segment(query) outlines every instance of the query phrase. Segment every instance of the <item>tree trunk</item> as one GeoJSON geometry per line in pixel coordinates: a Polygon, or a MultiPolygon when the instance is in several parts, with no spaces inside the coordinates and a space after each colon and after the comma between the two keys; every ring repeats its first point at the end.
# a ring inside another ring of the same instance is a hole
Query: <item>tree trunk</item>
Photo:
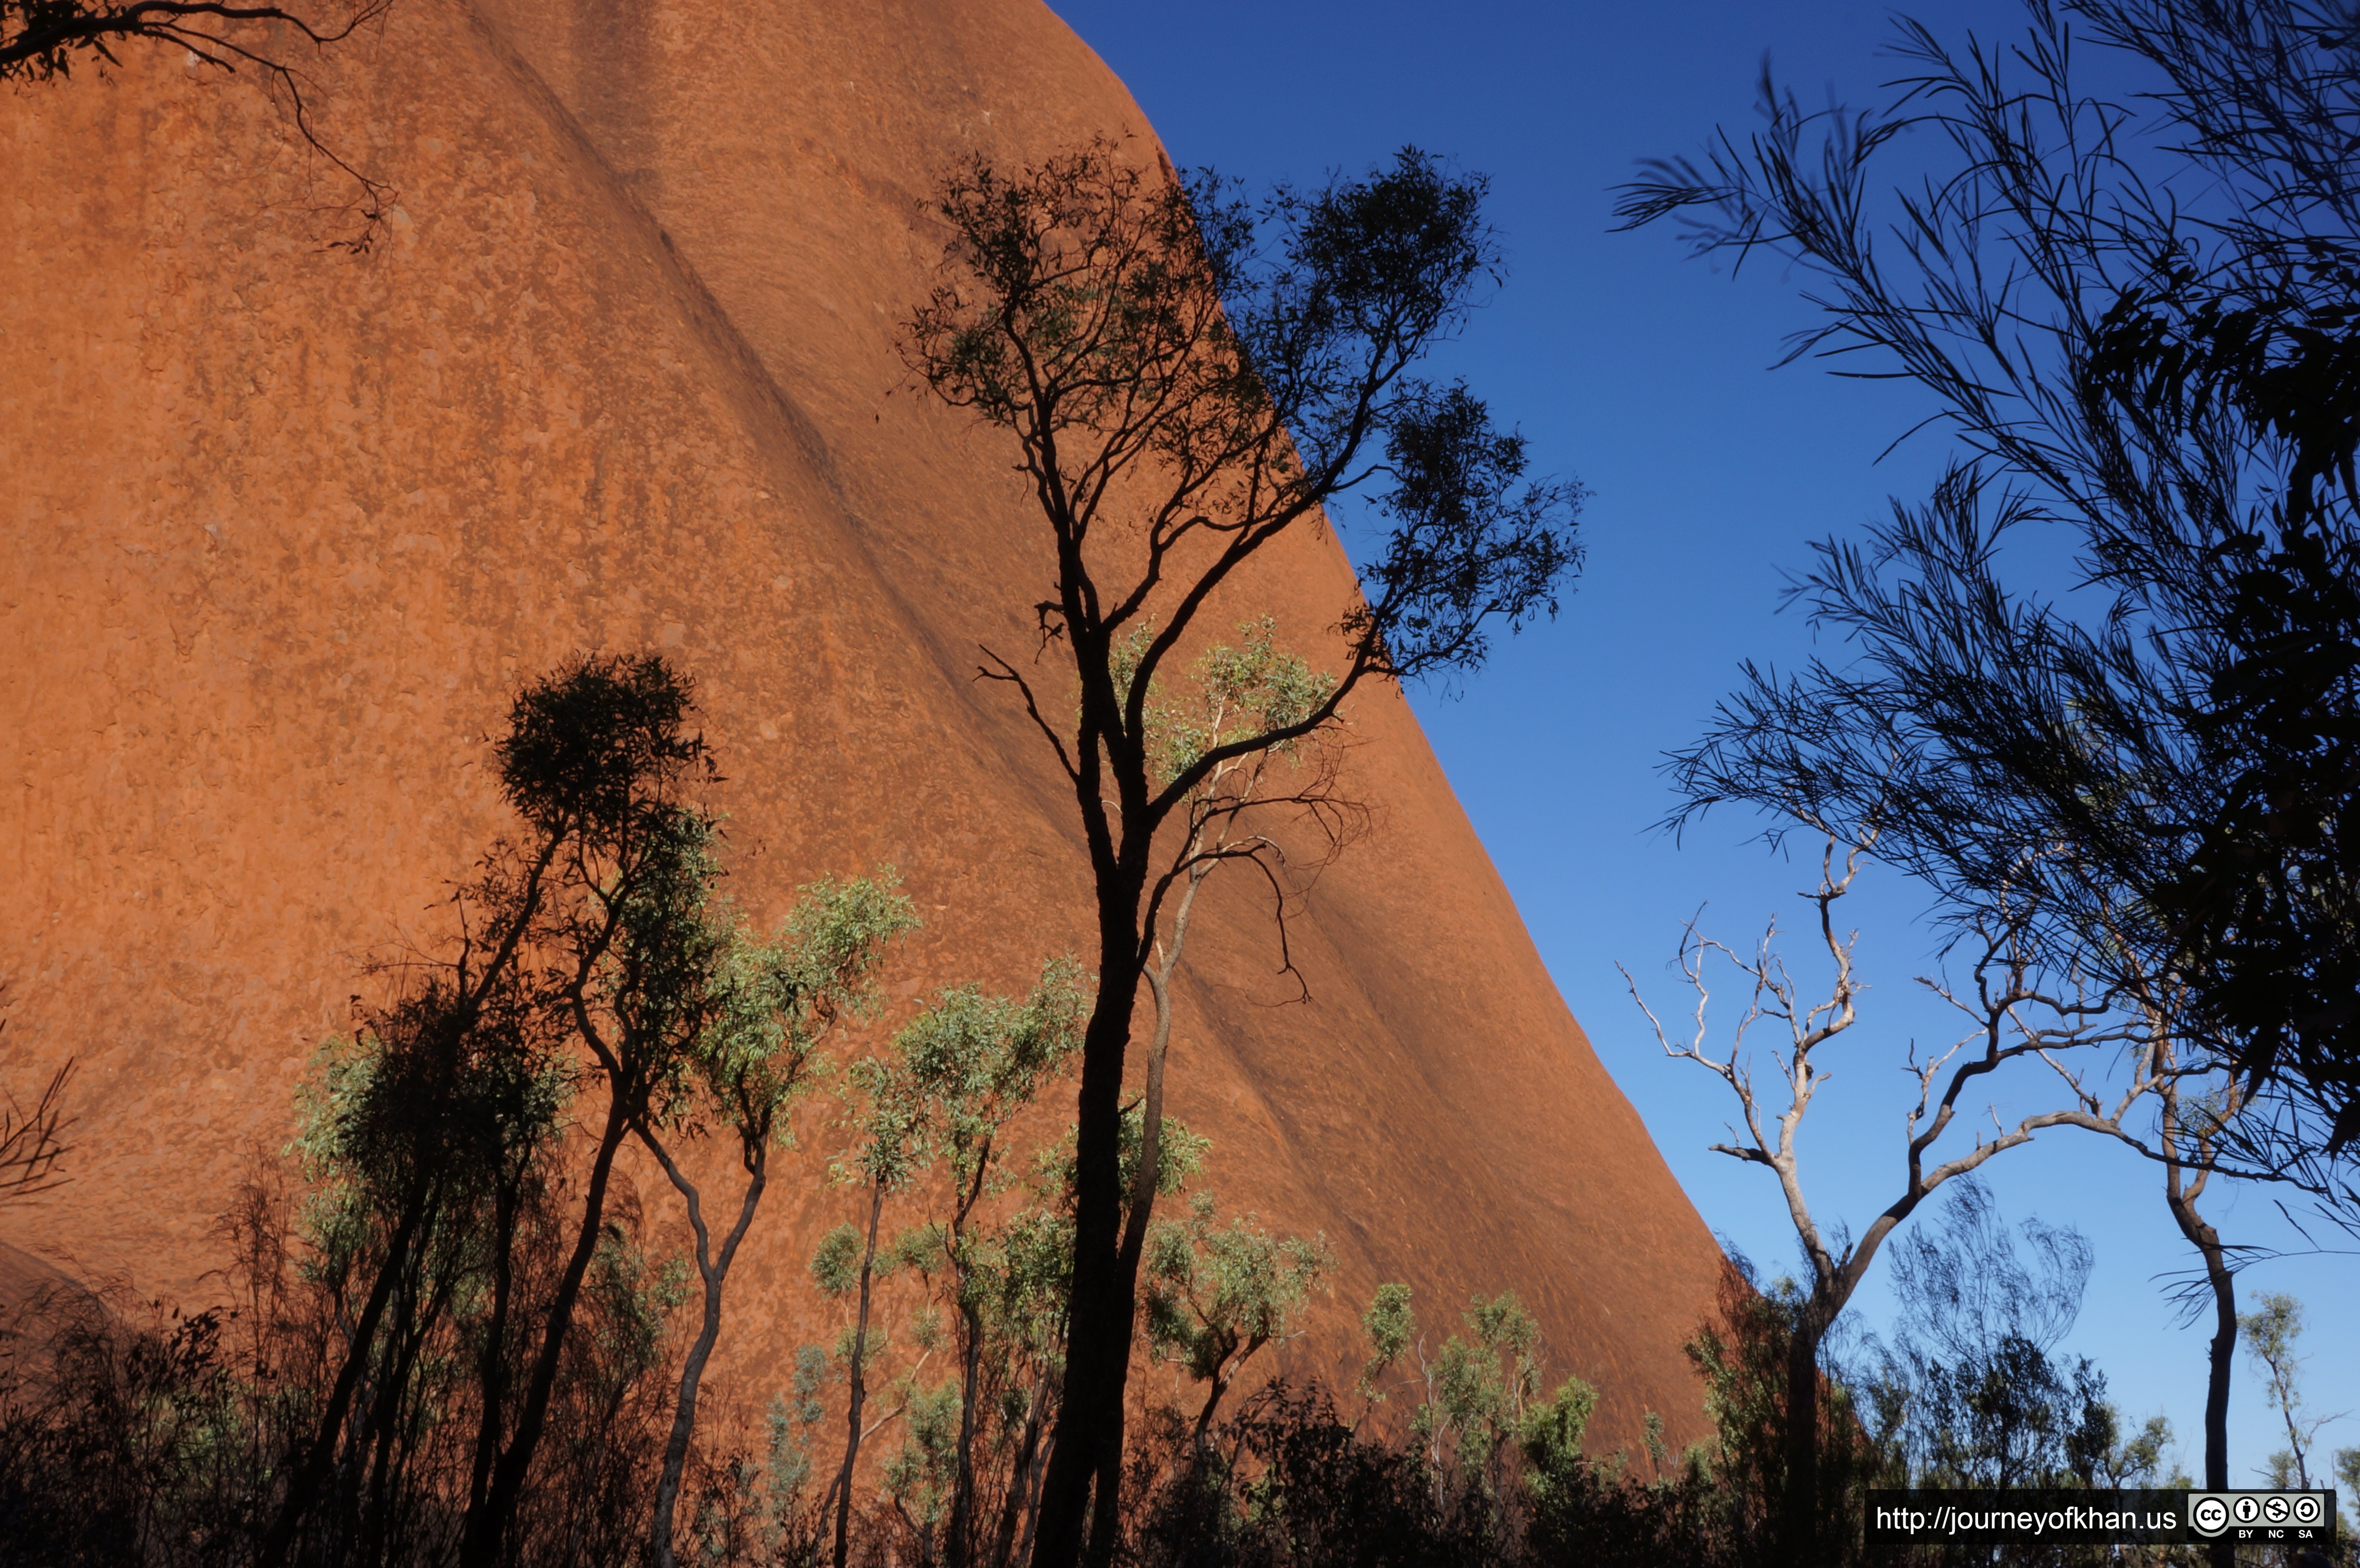
{"type": "Polygon", "coordinates": [[[288,1494],[263,1545],[260,1561],[269,1565],[284,1561],[304,1514],[333,1465],[339,1433],[350,1410],[377,1336],[377,1328],[432,1202],[431,1190],[422,1184],[407,1203],[355,1332],[333,1391],[306,1458],[290,1481],[288,1494]]]}
{"type": "Polygon", "coordinates": [[[603,1230],[603,1209],[613,1165],[628,1121],[620,1096],[610,1100],[609,1115],[592,1167],[581,1230],[550,1310],[550,1315],[510,1443],[497,1461],[483,1507],[468,1511],[460,1557],[461,1568],[496,1568],[511,1519],[521,1501],[526,1476],[542,1432],[565,1342],[581,1289],[603,1230]]]}
{"type": "Polygon", "coordinates": [[[2205,1466],[2207,1488],[2224,1489],[2230,1485],[2226,1432],[2234,1356],[2237,1340],[2237,1328],[2234,1277],[2219,1264],[2218,1247],[2205,1260],[2215,1297],[2216,1328],[2211,1343],[2205,1419],[2205,1466]]]}
{"type": "Polygon", "coordinates": [[[365,1468],[366,1477],[354,1534],[369,1562],[389,1562],[386,1517],[389,1503],[391,1475],[409,1388],[420,1356],[431,1336],[448,1285],[418,1306],[418,1295],[425,1282],[422,1277],[397,1294],[400,1301],[392,1333],[392,1367],[357,1438],[363,1444],[374,1441],[374,1450],[365,1468]]]}
{"type": "MultiPolygon", "coordinates": [[[[1014,1560],[1031,1568],[1036,1562],[1035,1549],[1041,1515],[1041,1505],[1047,1465],[1045,1456],[1033,1466],[1024,1502],[1023,1525],[1020,1546],[1014,1560]]],[[[1054,1430],[1040,1434],[1054,1446],[1054,1430]]]]}
{"type": "Polygon", "coordinates": [[[969,1301],[968,1273],[963,1263],[956,1266],[959,1308],[964,1321],[967,1340],[962,1374],[962,1402],[953,1500],[946,1540],[946,1553],[951,1568],[967,1568],[975,1554],[972,1550],[975,1480],[972,1451],[976,1432],[976,1411],[984,1328],[980,1304],[969,1301]]]}
{"type": "Polygon", "coordinates": [[[845,1568],[847,1561],[849,1514],[855,1467],[861,1440],[861,1420],[865,1399],[864,1365],[867,1330],[870,1314],[872,1273],[885,1189],[882,1181],[872,1181],[872,1208],[859,1283],[859,1298],[855,1338],[848,1370],[847,1447],[836,1486],[836,1520],[833,1559],[834,1568],[845,1568]]]}
{"type": "Polygon", "coordinates": [[[1015,1549],[1019,1520],[1024,1514],[1033,1488],[1033,1478],[1043,1428],[1042,1406],[1046,1384],[1036,1387],[1028,1403],[1026,1419],[995,1540],[989,1568],[1010,1568],[1015,1549]]]}
{"type": "MultiPolygon", "coordinates": [[[[2205,1421],[2205,1487],[2223,1491],[2230,1486],[2227,1443],[2227,1418],[2238,1330],[2234,1274],[2216,1228],[2203,1219],[2196,1205],[2210,1180],[2211,1138],[2200,1127],[2191,1139],[2201,1167],[2190,1181],[2180,1160],[2182,1128],[2177,1083],[2165,1071],[2171,1065],[2169,1036],[2158,1031],[2156,1040],[2161,1105],[2161,1135],[2167,1204],[2183,1236],[2200,1254],[2214,1301],[2216,1329],[2210,1345],[2205,1421]]],[[[2210,1542],[2207,1556],[2212,1568],[2236,1568],[2234,1545],[2225,1539],[2210,1542]]]]}
{"type": "Polygon", "coordinates": [[[1241,1367],[1247,1357],[1241,1356],[1232,1366],[1217,1369],[1206,1401],[1195,1421],[1192,1435],[1192,1448],[1201,1458],[1206,1449],[1206,1439],[1218,1407],[1225,1394],[1238,1367],[1241,1367]]]}
{"type": "Polygon", "coordinates": [[[737,1250],[748,1232],[766,1188],[769,1143],[767,1133],[753,1146],[750,1180],[737,1222],[725,1241],[717,1261],[711,1254],[709,1232],[702,1215],[700,1193],[661,1144],[642,1127],[640,1136],[686,1201],[696,1244],[696,1261],[704,1289],[704,1312],[700,1330],[685,1358],[677,1392],[673,1422],[667,1441],[651,1528],[651,1543],[659,1568],[674,1568],[673,1523],[687,1454],[693,1435],[702,1375],[716,1346],[722,1323],[724,1287],[737,1250]]]}
{"type": "Polygon", "coordinates": [[[507,1335],[513,1294],[513,1255],[518,1194],[505,1180],[495,1198],[495,1244],[493,1257],[493,1302],[478,1371],[480,1407],[478,1432],[470,1478],[468,1507],[471,1511],[482,1507],[503,1439],[501,1421],[505,1400],[507,1335]]]}
{"type": "Polygon", "coordinates": [[[1075,1253],[1065,1389],[1043,1485],[1032,1563],[1035,1568],[1075,1568],[1081,1561],[1094,1482],[1120,1461],[1132,1323],[1131,1283],[1122,1276],[1119,1231],[1122,1206],[1119,1150],[1121,1079],[1140,976],[1134,933],[1126,918],[1119,930],[1102,917],[1099,996],[1085,1036],[1076,1134],[1075,1253]]]}
{"type": "Polygon", "coordinates": [[[1092,1495],[1091,1522],[1084,1559],[1085,1568],[1110,1568],[1120,1539],[1122,1450],[1119,1423],[1112,1439],[1103,1449],[1092,1495]]]}
{"type": "Polygon", "coordinates": [[[1815,1568],[1819,1561],[1818,1524],[1819,1370],[1817,1356],[1820,1335],[1808,1321],[1809,1310],[1805,1308],[1806,1321],[1795,1326],[1788,1348],[1785,1490],[1781,1532],[1787,1562],[1798,1568],[1815,1568]]]}
{"type": "MultiPolygon", "coordinates": [[[[2216,1329],[2211,1340],[2204,1421],[2204,1484],[2207,1489],[2223,1490],[2230,1486],[2227,1443],[2227,1421],[2234,1356],[2238,1336],[2234,1271],[2230,1269],[2217,1230],[2202,1219],[2195,1205],[2207,1172],[2194,1183],[2183,1184],[2181,1168],[2175,1159],[2166,1161],[2166,1192],[2169,1207],[2184,1236],[2200,1253],[2214,1301],[2216,1329]]],[[[2214,1568],[2234,1568],[2234,1545],[2224,1539],[2208,1543],[2208,1560],[2214,1568]]],[[[2167,1100],[2166,1148],[2177,1148],[2172,1135],[2176,1106],[2167,1100]]]]}

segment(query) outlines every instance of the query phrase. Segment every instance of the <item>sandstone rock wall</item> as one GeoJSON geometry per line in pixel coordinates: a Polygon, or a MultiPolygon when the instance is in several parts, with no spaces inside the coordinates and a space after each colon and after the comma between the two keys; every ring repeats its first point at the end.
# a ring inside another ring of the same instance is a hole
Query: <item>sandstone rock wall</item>
{"type": "MultiPolygon", "coordinates": [[[[894,861],[927,922],[893,970],[900,996],[963,980],[1019,986],[1050,951],[1087,948],[1086,889],[1068,798],[1004,691],[972,680],[979,641],[1021,654],[1049,565],[1025,496],[991,437],[909,392],[891,342],[942,250],[921,200],[943,167],[973,150],[1016,159],[1104,133],[1153,158],[1150,128],[1116,80],[1037,0],[723,5],[713,0],[399,0],[382,31],[305,63],[322,137],[399,191],[386,245],[357,259],[320,246],[352,227],[344,188],[257,87],[147,49],[115,75],[0,95],[0,245],[16,303],[0,317],[0,980],[6,981],[0,1077],[22,1093],[68,1053],[82,1058],[74,1183],[0,1217],[5,1240],[69,1270],[194,1300],[222,1259],[210,1228],[240,1175],[285,1142],[291,1088],[374,956],[440,937],[447,887],[500,823],[483,749],[517,683],[579,649],[663,648],[696,678],[726,772],[737,898],[768,920],[810,877],[894,861]]],[[[1380,1279],[1408,1279],[1437,1331],[1470,1290],[1516,1287],[1540,1312],[1558,1360],[1602,1385],[1601,1436],[1633,1441],[1644,1406],[1693,1431],[1702,1413],[1678,1348],[1711,1293],[1715,1247],[1562,1003],[1403,701],[1371,691],[1353,707],[1353,792],[1381,806],[1372,833],[1317,880],[1294,933],[1311,1002],[1284,1002],[1266,910],[1242,877],[1208,892],[1191,946],[1174,1056],[1174,1108],[1216,1141],[1208,1184],[1277,1225],[1326,1231],[1343,1262],[1323,1356],[1380,1279]]],[[[800,1262],[846,1198],[803,1181],[775,1203],[739,1273],[719,1371],[759,1407],[780,1353],[812,1326],[800,1262]]],[[[1290,541],[1222,614],[1275,613],[1293,645],[1316,651],[1351,588],[1341,548],[1325,530],[1290,541]]]]}

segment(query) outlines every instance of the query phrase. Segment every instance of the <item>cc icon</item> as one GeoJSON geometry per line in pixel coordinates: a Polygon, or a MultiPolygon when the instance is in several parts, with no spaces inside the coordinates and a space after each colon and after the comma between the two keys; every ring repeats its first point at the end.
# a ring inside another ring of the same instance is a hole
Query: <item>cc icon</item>
{"type": "Polygon", "coordinates": [[[2205,1495],[2194,1498],[2190,1514],[2191,1521],[2196,1530],[2208,1536],[2220,1534],[2229,1523],[2229,1508],[2224,1500],[2217,1496],[2205,1495]]]}

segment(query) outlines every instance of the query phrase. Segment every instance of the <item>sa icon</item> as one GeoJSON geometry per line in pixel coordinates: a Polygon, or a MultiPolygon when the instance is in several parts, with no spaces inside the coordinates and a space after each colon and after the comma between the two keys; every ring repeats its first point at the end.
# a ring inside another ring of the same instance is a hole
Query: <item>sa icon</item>
{"type": "Polygon", "coordinates": [[[2209,1536],[2220,1534],[2229,1524],[2229,1507],[2225,1500],[2216,1496],[2205,1495],[2194,1498],[2190,1513],[2191,1522],[2199,1532],[2209,1536]]]}

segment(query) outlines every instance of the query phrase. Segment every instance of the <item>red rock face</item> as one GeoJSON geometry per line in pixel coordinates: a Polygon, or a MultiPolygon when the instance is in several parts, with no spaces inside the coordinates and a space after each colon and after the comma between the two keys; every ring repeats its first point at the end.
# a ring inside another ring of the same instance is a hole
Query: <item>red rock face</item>
{"type": "MultiPolygon", "coordinates": [[[[399,0],[384,30],[312,61],[314,115],[331,146],[399,189],[386,245],[362,258],[322,250],[345,191],[258,89],[148,49],[114,76],[0,95],[0,246],[16,304],[0,319],[0,417],[10,468],[0,499],[0,968],[9,1014],[0,1075],[21,1094],[78,1054],[76,1181],[0,1217],[7,1241],[57,1266],[192,1301],[223,1258],[209,1233],[238,1178],[286,1141],[293,1087],[375,954],[442,935],[448,887],[503,822],[483,762],[514,688],[576,650],[661,648],[700,682],[705,731],[724,760],[737,898],[768,921],[811,877],[896,863],[927,924],[895,960],[900,997],[961,981],[1020,987],[1052,951],[1088,951],[1087,888],[1070,798],[1003,688],[974,681],[978,643],[1027,654],[1026,610],[1051,580],[1043,537],[995,438],[909,391],[892,339],[941,256],[922,198],[956,157],[1022,159],[1103,133],[1154,156],[1145,119],[1101,63],[1035,0],[621,6],[597,0],[399,0]]],[[[1436,1341],[1469,1292],[1515,1287],[1539,1312],[1557,1363],[1601,1385],[1601,1437],[1634,1442],[1644,1407],[1690,1433],[1703,1417],[1679,1348],[1711,1296],[1717,1250],[1557,993],[1404,702],[1372,691],[1354,705],[1348,778],[1375,824],[1309,891],[1292,934],[1310,1000],[1287,1007],[1266,906],[1242,877],[1207,892],[1187,960],[1174,1058],[1173,1108],[1215,1141],[1206,1183],[1276,1226],[1326,1232],[1341,1267],[1312,1356],[1332,1356],[1377,1281],[1408,1280],[1436,1341]]],[[[718,1371],[759,1408],[782,1351],[813,1326],[801,1262],[846,1203],[806,1154],[740,1267],[718,1371]]],[[[1352,590],[1342,551],[1324,528],[1286,542],[1216,618],[1274,612],[1291,645],[1316,655],[1352,590]]]]}

